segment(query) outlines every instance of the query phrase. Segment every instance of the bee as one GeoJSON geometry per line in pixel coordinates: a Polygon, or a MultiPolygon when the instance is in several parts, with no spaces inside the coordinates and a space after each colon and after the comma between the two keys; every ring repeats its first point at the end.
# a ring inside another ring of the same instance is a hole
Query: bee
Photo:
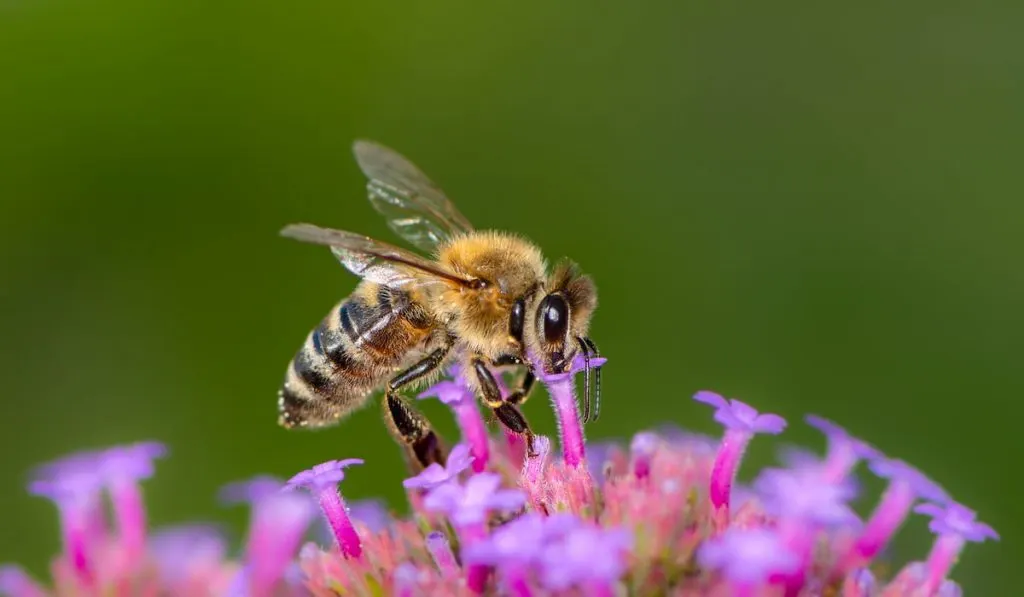
{"type": "Polygon", "coordinates": [[[366,177],[369,202],[384,217],[390,229],[421,252],[414,252],[352,232],[292,223],[281,231],[282,236],[327,246],[344,267],[361,279],[353,293],[338,303],[309,335],[289,366],[278,395],[279,424],[287,428],[320,428],[338,423],[382,388],[385,422],[415,469],[445,461],[444,447],[428,421],[400,391],[433,381],[454,361],[468,385],[504,426],[532,441],[533,434],[519,407],[528,399],[540,366],[548,373],[566,372],[576,356],[583,355],[586,365],[583,420],[598,419],[600,406],[600,367],[595,367],[593,414],[591,407],[590,359],[600,353],[586,332],[598,301],[594,282],[566,259],[550,271],[539,248],[519,235],[474,229],[440,188],[405,157],[375,142],[361,140],[354,143],[354,157],[366,177]],[[504,398],[497,375],[508,366],[523,370],[517,387],[504,398]]]}

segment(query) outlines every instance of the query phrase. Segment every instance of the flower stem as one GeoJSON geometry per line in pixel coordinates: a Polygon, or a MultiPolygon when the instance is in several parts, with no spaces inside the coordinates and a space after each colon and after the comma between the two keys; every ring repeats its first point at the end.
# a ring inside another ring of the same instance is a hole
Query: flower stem
{"type": "Polygon", "coordinates": [[[891,483],[860,535],[842,558],[837,573],[844,574],[863,565],[872,559],[882,550],[905,519],[912,507],[915,496],[912,488],[908,483],[898,480],[891,483]]]}
{"type": "Polygon", "coordinates": [[[582,429],[575,397],[573,378],[569,375],[564,378],[547,382],[549,393],[554,404],[559,423],[564,460],[566,465],[574,468],[579,466],[585,459],[585,447],[582,429]]]}
{"type": "Polygon", "coordinates": [[[343,499],[336,488],[327,488],[319,494],[318,499],[320,507],[325,516],[343,555],[348,558],[359,558],[362,552],[361,541],[347,513],[343,499]]]}
{"type": "MultiPolygon", "coordinates": [[[[481,564],[470,564],[467,569],[467,585],[471,592],[478,594],[483,594],[490,571],[488,566],[481,564]]],[[[468,546],[487,538],[487,530],[484,524],[480,524],[466,525],[458,528],[459,538],[462,544],[463,549],[468,546]]]]}
{"type": "Polygon", "coordinates": [[[926,563],[926,572],[927,576],[924,586],[924,594],[930,595],[937,591],[956,562],[965,543],[964,539],[957,535],[940,535],[936,541],[926,563]]]}
{"type": "Polygon", "coordinates": [[[447,539],[443,533],[434,531],[430,533],[425,540],[427,548],[440,572],[446,578],[453,578],[458,576],[459,568],[447,539]]]}
{"type": "Polygon", "coordinates": [[[127,558],[126,566],[133,568],[144,557],[145,543],[146,515],[140,488],[135,482],[125,481],[115,485],[112,489],[112,504],[119,534],[119,538],[127,558]]]}
{"type": "Polygon", "coordinates": [[[477,473],[485,471],[489,458],[489,440],[485,423],[476,402],[469,400],[464,400],[454,406],[456,418],[464,439],[470,445],[470,452],[474,458],[472,465],[473,471],[477,473]]]}
{"type": "Polygon", "coordinates": [[[731,491],[739,466],[747,446],[753,435],[748,431],[737,429],[728,429],[724,435],[713,465],[710,481],[710,498],[713,506],[721,519],[727,524],[729,519],[729,514],[731,491]]]}

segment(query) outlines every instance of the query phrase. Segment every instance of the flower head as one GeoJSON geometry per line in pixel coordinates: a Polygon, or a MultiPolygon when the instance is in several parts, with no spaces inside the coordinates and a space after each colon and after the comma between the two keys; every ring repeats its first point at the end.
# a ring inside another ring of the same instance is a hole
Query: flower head
{"type": "Polygon", "coordinates": [[[163,582],[172,586],[186,583],[193,578],[208,573],[211,569],[215,570],[223,559],[227,550],[226,542],[219,529],[208,525],[185,525],[161,530],[152,534],[148,544],[149,550],[156,562],[158,571],[163,582]]]}
{"type": "Polygon", "coordinates": [[[361,540],[352,523],[341,495],[338,490],[338,485],[345,477],[345,469],[350,466],[364,464],[362,459],[345,459],[328,461],[314,466],[293,476],[284,487],[289,490],[306,489],[315,496],[341,550],[348,557],[357,558],[362,554],[361,540]]]}
{"type": "Polygon", "coordinates": [[[250,504],[272,494],[280,492],[284,487],[284,482],[276,477],[265,475],[259,475],[247,480],[231,482],[223,486],[217,495],[221,502],[228,505],[239,504],[250,504]]]}
{"type": "Polygon", "coordinates": [[[563,590],[573,586],[608,586],[622,576],[626,569],[628,555],[633,543],[631,532],[621,528],[605,528],[581,524],[568,529],[555,540],[548,539],[543,550],[542,582],[546,588],[555,591],[563,590]]]}
{"type": "Polygon", "coordinates": [[[745,431],[752,433],[779,434],[786,428],[786,421],[780,416],[773,414],[760,414],[757,410],[745,403],[734,399],[728,400],[716,393],[705,391],[701,391],[694,395],[694,400],[713,406],[716,410],[714,420],[728,429],[733,429],[745,431]]]}
{"type": "Polygon", "coordinates": [[[929,528],[934,534],[957,536],[969,542],[982,542],[988,540],[999,540],[999,536],[991,526],[976,520],[976,512],[958,503],[951,502],[944,506],[932,503],[922,504],[914,508],[915,512],[932,517],[929,528]]]}
{"type": "Polygon", "coordinates": [[[360,459],[346,459],[344,460],[331,460],[314,466],[295,475],[285,484],[285,488],[292,490],[301,489],[307,489],[314,493],[319,493],[327,489],[334,490],[345,477],[344,471],[348,466],[361,465],[365,462],[360,459]]]}
{"type": "Polygon", "coordinates": [[[755,480],[754,487],[768,512],[785,519],[798,520],[817,525],[830,526],[855,523],[859,520],[847,503],[855,495],[849,484],[829,482],[825,480],[812,469],[767,469],[755,480]]]}
{"type": "Polygon", "coordinates": [[[771,576],[779,574],[790,574],[796,571],[801,563],[799,556],[791,551],[774,531],[766,529],[730,529],[723,534],[701,546],[697,556],[702,566],[719,571],[725,578],[739,586],[748,586],[761,584],[771,576]]]}
{"type": "Polygon", "coordinates": [[[469,401],[473,401],[475,397],[470,389],[463,383],[457,381],[445,380],[434,384],[418,395],[418,399],[433,398],[437,398],[443,403],[447,405],[454,405],[469,401]]]}
{"type": "Polygon", "coordinates": [[[482,473],[471,477],[463,486],[453,481],[434,488],[425,498],[423,504],[428,511],[443,512],[457,526],[462,526],[483,523],[490,512],[495,511],[511,512],[524,506],[526,496],[520,491],[500,488],[501,476],[491,473],[482,473]]]}
{"type": "Polygon", "coordinates": [[[885,458],[879,455],[873,458],[869,464],[870,470],[878,477],[892,481],[907,484],[916,495],[923,499],[940,503],[945,503],[950,499],[945,490],[914,467],[901,460],[885,458]]]}
{"type": "Polygon", "coordinates": [[[437,463],[432,463],[417,475],[403,481],[403,485],[408,489],[431,489],[457,479],[460,474],[471,466],[473,459],[468,445],[458,444],[451,451],[444,466],[437,463]]]}

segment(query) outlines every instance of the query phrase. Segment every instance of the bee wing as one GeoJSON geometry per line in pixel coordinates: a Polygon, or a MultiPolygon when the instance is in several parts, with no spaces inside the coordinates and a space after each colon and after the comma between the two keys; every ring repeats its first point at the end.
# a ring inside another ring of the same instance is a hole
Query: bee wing
{"type": "Polygon", "coordinates": [[[414,253],[368,237],[350,232],[319,227],[311,224],[291,224],[280,231],[283,236],[306,242],[329,246],[332,252],[349,271],[366,280],[394,288],[412,285],[424,285],[443,283],[473,286],[474,280],[441,269],[438,265],[414,253]]]}
{"type": "Polygon", "coordinates": [[[472,226],[438,186],[410,161],[393,150],[372,141],[359,140],[354,143],[353,149],[358,165],[369,180],[367,186],[369,200],[375,209],[385,217],[390,228],[409,243],[422,250],[432,252],[437,245],[454,234],[472,231],[472,226]]]}

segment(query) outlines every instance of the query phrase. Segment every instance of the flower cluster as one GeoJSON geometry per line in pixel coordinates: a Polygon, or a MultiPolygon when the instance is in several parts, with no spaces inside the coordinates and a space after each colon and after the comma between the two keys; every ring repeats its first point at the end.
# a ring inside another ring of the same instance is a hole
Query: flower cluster
{"type": "Polygon", "coordinates": [[[782,433],[787,421],[711,392],[698,392],[694,399],[711,407],[725,434],[718,440],[673,429],[638,433],[628,445],[584,443],[571,378],[585,366],[578,361],[568,375],[542,375],[559,417],[561,456],[554,456],[550,439],[536,436],[530,451],[523,438],[508,433],[492,438],[462,380],[443,381],[423,394],[450,404],[464,434],[443,465],[434,464],[404,482],[413,514],[397,518],[377,501],[345,503],[338,486],[362,459],[334,460],[314,466],[284,482],[265,476],[225,487],[222,500],[251,506],[251,524],[241,552],[233,556],[217,528],[193,525],[148,532],[139,482],[153,474],[154,461],[165,454],[161,444],[145,443],[74,455],[37,469],[28,490],[55,503],[61,520],[63,547],[52,564],[46,587],[17,566],[0,566],[0,594],[12,597],[173,595],[270,597],[536,595],[676,595],[681,596],[840,595],[849,597],[958,596],[961,589],[947,576],[966,543],[999,538],[993,530],[910,464],[888,457],[824,418],[809,416],[806,421],[825,435],[829,446],[824,457],[792,454],[786,467],[763,470],[749,487],[737,485],[737,472],[755,435],[782,433]],[[879,577],[875,566],[880,555],[912,511],[929,517],[935,545],[923,561],[908,563],[888,580],[879,577]],[[862,521],[848,505],[858,492],[853,470],[862,461],[888,484],[869,517],[862,521]]]}

